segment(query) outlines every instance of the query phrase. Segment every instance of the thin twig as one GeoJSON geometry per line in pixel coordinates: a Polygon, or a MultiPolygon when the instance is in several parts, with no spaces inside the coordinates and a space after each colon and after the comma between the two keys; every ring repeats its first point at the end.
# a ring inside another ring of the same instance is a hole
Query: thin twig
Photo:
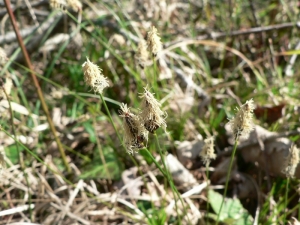
{"type": "Polygon", "coordinates": [[[10,2],[10,0],[5,0],[5,5],[9,14],[10,19],[17,37],[18,41],[19,44],[25,59],[27,65],[31,72],[31,76],[39,98],[41,102],[41,104],[48,121],[50,129],[53,134],[62,158],[63,162],[66,167],[68,172],[72,171],[67,161],[65,153],[62,145],[59,138],[58,138],[56,130],[52,120],[49,113],[47,105],[45,102],[42,91],[40,87],[39,83],[33,69],[33,67],[27,51],[23,42],[23,40],[21,36],[20,35],[18,27],[13,13],[11,9],[10,2]]]}
{"type": "Polygon", "coordinates": [[[179,43],[183,41],[196,40],[218,39],[243,35],[247,35],[255,33],[269,32],[270,31],[284,29],[296,27],[299,29],[300,27],[300,21],[296,22],[292,22],[279,24],[262,27],[258,27],[250,28],[246,30],[238,30],[230,32],[231,33],[225,32],[210,32],[210,34],[209,34],[198,36],[192,39],[182,39],[167,43],[163,46],[167,47],[179,43]]]}

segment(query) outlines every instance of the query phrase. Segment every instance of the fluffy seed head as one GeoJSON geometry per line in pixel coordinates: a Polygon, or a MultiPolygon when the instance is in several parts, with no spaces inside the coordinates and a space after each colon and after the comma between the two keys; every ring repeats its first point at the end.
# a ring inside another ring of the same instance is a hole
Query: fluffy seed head
{"type": "Polygon", "coordinates": [[[88,58],[87,59],[87,60],[82,66],[84,74],[84,80],[86,84],[92,88],[95,93],[103,94],[102,93],[104,89],[105,88],[109,86],[109,84],[107,78],[103,76],[103,75],[100,68],[96,65],[94,63],[90,62],[88,58]]]}
{"type": "Polygon", "coordinates": [[[123,122],[124,136],[123,140],[126,147],[127,151],[129,154],[133,154],[133,151],[144,147],[144,146],[143,142],[148,140],[148,133],[142,125],[139,117],[132,113],[131,114],[130,108],[127,107],[127,104],[122,103],[120,112],[120,117],[123,117],[123,122]]]}
{"type": "Polygon", "coordinates": [[[11,91],[13,86],[12,79],[8,77],[6,77],[5,82],[4,84],[1,79],[0,95],[0,99],[7,99],[7,96],[6,95],[10,95],[11,91]],[[5,89],[6,94],[4,92],[5,89]]]}
{"type": "Polygon", "coordinates": [[[200,156],[204,164],[207,166],[210,164],[211,160],[216,158],[216,154],[214,152],[214,139],[213,137],[209,137],[204,140],[204,145],[200,153],[200,156]]]}
{"type": "Polygon", "coordinates": [[[142,123],[148,131],[152,133],[157,129],[160,127],[163,127],[165,131],[167,126],[165,120],[165,119],[167,115],[166,112],[164,112],[160,109],[161,105],[154,97],[152,93],[147,90],[147,88],[144,88],[144,93],[140,96],[142,99],[142,111],[140,114],[141,119],[142,123]]]}
{"type": "Polygon", "coordinates": [[[5,63],[7,60],[8,59],[6,53],[3,48],[0,47],[0,65],[5,63]]]}
{"type": "Polygon", "coordinates": [[[72,8],[73,10],[77,12],[82,10],[82,3],[78,0],[67,0],[68,6],[72,8]]]}
{"type": "Polygon", "coordinates": [[[149,56],[147,49],[147,45],[145,41],[143,40],[141,40],[138,45],[138,49],[135,55],[135,59],[138,66],[140,66],[143,70],[144,68],[145,67],[148,60],[148,56],[149,56]]]}
{"type": "Polygon", "coordinates": [[[282,172],[287,175],[286,176],[290,178],[294,177],[295,171],[299,162],[299,150],[295,144],[294,144],[290,147],[289,152],[289,153],[286,159],[283,171],[282,172]]]}
{"type": "Polygon", "coordinates": [[[150,30],[147,35],[147,43],[149,52],[150,52],[154,55],[152,56],[156,56],[159,51],[161,51],[162,47],[162,42],[161,44],[160,37],[158,35],[157,30],[153,25],[150,29],[150,30]]]}
{"type": "Polygon", "coordinates": [[[67,6],[67,2],[64,0],[51,0],[49,1],[51,8],[56,9],[65,9],[67,6]]]}
{"type": "Polygon", "coordinates": [[[253,116],[253,112],[254,108],[253,99],[249,99],[251,100],[246,101],[246,103],[239,108],[241,109],[236,108],[237,112],[234,118],[232,118],[229,122],[235,138],[236,139],[241,136],[246,137],[248,137],[249,133],[254,129],[253,120],[252,122],[253,116]]]}

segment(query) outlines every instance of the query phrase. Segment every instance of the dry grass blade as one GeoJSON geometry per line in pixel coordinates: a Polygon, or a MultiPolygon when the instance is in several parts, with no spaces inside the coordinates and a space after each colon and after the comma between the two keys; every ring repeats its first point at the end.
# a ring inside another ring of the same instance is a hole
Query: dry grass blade
{"type": "Polygon", "coordinates": [[[19,213],[27,210],[30,208],[34,209],[35,205],[36,204],[33,204],[29,205],[25,205],[16,207],[8,210],[0,211],[0,217],[2,217],[8,215],[19,213]]]}

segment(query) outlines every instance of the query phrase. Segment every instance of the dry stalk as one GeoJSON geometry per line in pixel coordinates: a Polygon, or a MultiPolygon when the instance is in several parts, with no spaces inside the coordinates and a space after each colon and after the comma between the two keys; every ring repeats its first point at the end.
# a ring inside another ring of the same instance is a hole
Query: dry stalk
{"type": "Polygon", "coordinates": [[[5,0],[5,5],[7,9],[12,24],[17,37],[17,39],[25,59],[27,65],[31,73],[30,73],[40,101],[41,101],[42,107],[47,118],[47,120],[49,124],[50,129],[53,134],[59,150],[64,164],[66,167],[68,172],[72,171],[71,170],[66,158],[65,152],[61,143],[60,139],[58,138],[56,129],[50,116],[50,114],[46,103],[44,99],[43,94],[41,89],[37,78],[34,72],[32,64],[25,46],[24,44],[17,25],[15,17],[11,9],[10,0],[5,0]]]}

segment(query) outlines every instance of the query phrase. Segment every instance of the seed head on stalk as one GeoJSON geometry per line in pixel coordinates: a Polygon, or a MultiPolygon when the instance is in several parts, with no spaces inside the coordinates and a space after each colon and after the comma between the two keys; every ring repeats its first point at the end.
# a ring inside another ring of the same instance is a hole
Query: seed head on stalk
{"type": "Polygon", "coordinates": [[[160,127],[164,127],[163,128],[165,131],[167,126],[165,120],[165,119],[167,115],[166,112],[165,112],[160,109],[162,104],[158,102],[155,98],[153,94],[146,88],[144,88],[144,93],[140,96],[142,99],[141,107],[142,109],[140,116],[142,123],[147,130],[152,133],[160,127]]]}
{"type": "Polygon", "coordinates": [[[142,125],[139,117],[131,112],[129,107],[127,107],[127,104],[122,103],[121,108],[119,112],[121,117],[123,118],[123,122],[124,136],[123,140],[128,153],[133,155],[134,150],[137,150],[144,147],[144,141],[148,141],[148,133],[142,125]]]}
{"type": "Polygon", "coordinates": [[[249,99],[251,100],[246,101],[246,103],[241,106],[240,109],[236,108],[237,112],[234,118],[233,118],[229,121],[229,125],[230,125],[234,135],[235,139],[236,139],[241,136],[246,137],[248,137],[250,133],[254,128],[253,121],[253,112],[254,108],[253,99],[249,99]]]}
{"type": "Polygon", "coordinates": [[[102,94],[104,89],[105,88],[109,86],[109,84],[107,78],[103,76],[102,71],[97,65],[89,61],[88,57],[87,60],[82,66],[82,67],[84,74],[84,80],[86,84],[92,88],[95,93],[97,93],[102,94]]]}

